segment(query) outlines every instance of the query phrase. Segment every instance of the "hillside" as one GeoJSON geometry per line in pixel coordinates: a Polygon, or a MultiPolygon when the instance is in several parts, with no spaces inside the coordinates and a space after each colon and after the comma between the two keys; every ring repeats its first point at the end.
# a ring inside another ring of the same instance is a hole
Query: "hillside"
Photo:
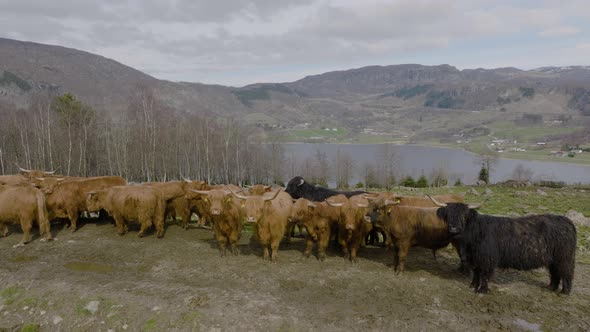
{"type": "Polygon", "coordinates": [[[545,67],[526,71],[515,68],[481,69],[458,69],[449,65],[427,66],[412,64],[384,66],[371,66],[310,76],[288,83],[261,83],[238,88],[203,84],[160,80],[110,59],[82,51],[67,48],[0,38],[0,101],[26,107],[30,96],[37,91],[53,90],[59,93],[70,92],[99,110],[115,110],[127,107],[130,98],[140,85],[151,88],[162,101],[169,106],[189,112],[219,116],[242,116],[246,123],[285,127],[287,139],[304,140],[314,136],[304,130],[328,128],[341,128],[336,135],[320,135],[318,140],[347,141],[444,141],[465,133],[480,132],[493,135],[495,125],[502,121],[527,125],[532,124],[521,121],[528,114],[541,115],[541,123],[531,123],[542,131],[547,125],[564,127],[560,134],[573,134],[590,122],[590,67],[577,66],[561,67],[545,67]]]}

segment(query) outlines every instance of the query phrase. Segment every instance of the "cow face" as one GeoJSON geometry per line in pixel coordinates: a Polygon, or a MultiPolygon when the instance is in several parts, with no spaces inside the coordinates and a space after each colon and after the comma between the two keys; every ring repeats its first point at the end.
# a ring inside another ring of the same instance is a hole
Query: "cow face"
{"type": "Polygon", "coordinates": [[[460,234],[464,230],[466,225],[477,217],[477,213],[476,209],[482,205],[476,206],[471,206],[467,204],[461,203],[447,203],[445,207],[440,207],[437,211],[437,216],[447,222],[448,226],[449,233],[454,234],[460,234]]]}
{"type": "Polygon", "coordinates": [[[94,192],[88,192],[87,195],[86,203],[87,207],[90,212],[94,212],[98,211],[103,208],[101,199],[103,195],[102,196],[102,191],[96,191],[94,192]]]}
{"type": "Polygon", "coordinates": [[[246,217],[246,221],[250,223],[256,223],[262,218],[264,210],[265,204],[271,204],[270,201],[266,203],[265,202],[262,196],[250,196],[245,199],[241,199],[241,205],[246,217]]]}
{"type": "Polygon", "coordinates": [[[252,196],[257,195],[263,195],[267,192],[273,191],[271,186],[266,186],[261,184],[257,184],[249,188],[248,193],[248,194],[252,196]]]}
{"type": "Polygon", "coordinates": [[[292,178],[288,183],[285,191],[290,194],[292,198],[296,199],[301,198],[303,193],[305,189],[308,185],[305,181],[301,176],[297,176],[293,178],[292,178]]]}
{"type": "Polygon", "coordinates": [[[369,199],[369,207],[367,210],[367,215],[375,226],[383,227],[385,221],[392,210],[393,206],[399,204],[399,200],[390,200],[386,198],[382,197],[375,198],[369,199]]]}
{"type": "Polygon", "coordinates": [[[35,177],[33,181],[36,186],[37,187],[44,193],[48,195],[53,193],[54,190],[62,183],[68,178],[47,177],[43,178],[37,177],[35,177]]]}
{"type": "Polygon", "coordinates": [[[205,199],[205,202],[209,204],[210,210],[211,215],[218,216],[223,214],[226,208],[228,208],[231,203],[233,199],[232,194],[227,192],[223,190],[211,190],[205,199]]]}

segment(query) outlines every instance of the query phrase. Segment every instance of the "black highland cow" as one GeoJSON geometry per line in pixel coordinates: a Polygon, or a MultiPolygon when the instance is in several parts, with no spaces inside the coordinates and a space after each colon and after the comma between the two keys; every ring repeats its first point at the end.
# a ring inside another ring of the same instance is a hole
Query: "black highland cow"
{"type": "Polygon", "coordinates": [[[563,295],[571,292],[575,266],[576,230],[571,220],[563,216],[553,215],[534,215],[516,218],[500,217],[479,214],[474,207],[463,203],[437,203],[442,207],[437,210],[438,216],[447,221],[450,233],[461,234],[468,261],[474,273],[471,285],[479,293],[489,293],[488,280],[496,268],[513,268],[519,270],[529,270],[547,266],[550,273],[550,281],[549,288],[554,291],[558,289],[561,281],[563,295]]]}
{"type": "Polygon", "coordinates": [[[340,194],[342,194],[349,198],[352,196],[358,195],[366,193],[365,191],[336,191],[329,189],[317,186],[312,185],[308,183],[300,176],[296,176],[289,181],[287,185],[286,192],[290,194],[293,199],[304,198],[315,202],[319,202],[323,201],[328,198],[340,194]]]}

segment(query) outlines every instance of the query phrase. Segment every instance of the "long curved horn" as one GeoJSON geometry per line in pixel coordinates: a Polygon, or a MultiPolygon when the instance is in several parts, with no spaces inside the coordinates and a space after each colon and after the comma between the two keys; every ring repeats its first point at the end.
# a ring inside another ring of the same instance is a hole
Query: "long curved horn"
{"type": "Polygon", "coordinates": [[[230,192],[236,197],[240,199],[246,200],[248,197],[249,196],[240,195],[233,191],[230,187],[226,186],[227,190],[228,188],[230,192]]]}
{"type": "Polygon", "coordinates": [[[384,202],[384,205],[398,205],[401,203],[398,201],[394,201],[386,199],[384,202]]]}
{"type": "Polygon", "coordinates": [[[297,186],[300,186],[304,184],[305,182],[304,178],[303,180],[302,178],[300,182],[297,186]]]}
{"type": "Polygon", "coordinates": [[[441,207],[445,207],[448,205],[445,203],[441,203],[436,200],[432,197],[430,195],[426,194],[426,195],[436,206],[441,207]]]}
{"type": "Polygon", "coordinates": [[[311,202],[308,202],[308,207],[316,208],[317,206],[317,205],[311,202]]]}
{"type": "Polygon", "coordinates": [[[325,201],[329,206],[336,207],[341,207],[345,204],[343,203],[332,203],[326,199],[325,201]]]}
{"type": "Polygon", "coordinates": [[[468,208],[471,209],[477,209],[481,208],[484,204],[485,203],[490,199],[488,197],[487,199],[480,203],[476,204],[468,204],[468,208]]]}
{"type": "Polygon", "coordinates": [[[272,187],[272,185],[267,185],[269,186],[264,185],[266,186],[263,186],[265,190],[273,188],[272,187]]]}
{"type": "Polygon", "coordinates": [[[369,206],[369,204],[363,204],[357,203],[357,205],[356,203],[357,207],[368,208],[369,206]]]}
{"type": "Polygon", "coordinates": [[[202,190],[198,190],[190,189],[188,190],[202,195],[209,195],[210,191],[208,190],[206,191],[202,190]]]}
{"type": "Polygon", "coordinates": [[[250,185],[244,185],[243,187],[249,189],[254,187],[250,185]]]}
{"type": "Polygon", "coordinates": [[[279,189],[274,195],[273,197],[263,197],[264,201],[267,201],[274,200],[282,190],[283,189],[279,189]]]}
{"type": "Polygon", "coordinates": [[[57,168],[52,171],[48,172],[44,172],[44,173],[52,175],[58,170],[62,167],[60,166],[57,167],[57,168]]]}
{"type": "Polygon", "coordinates": [[[16,167],[20,170],[18,171],[30,173],[31,171],[32,170],[28,170],[21,167],[16,163],[14,163],[16,167]]]}
{"type": "Polygon", "coordinates": [[[187,183],[192,183],[192,181],[184,177],[181,178],[187,183]]]}

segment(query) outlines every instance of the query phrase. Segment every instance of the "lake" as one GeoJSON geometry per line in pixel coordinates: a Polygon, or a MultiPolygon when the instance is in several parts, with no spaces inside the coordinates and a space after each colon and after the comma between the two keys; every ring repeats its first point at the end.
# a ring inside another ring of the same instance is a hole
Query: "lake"
{"type": "MultiPolygon", "coordinates": [[[[462,149],[422,146],[410,144],[406,145],[391,145],[397,160],[397,179],[409,175],[416,178],[423,174],[428,177],[435,169],[442,169],[446,170],[451,185],[459,177],[464,184],[473,184],[476,180],[481,166],[478,156],[462,149]]],[[[533,171],[533,180],[540,180],[563,181],[570,184],[577,183],[590,184],[590,166],[558,162],[535,161],[499,158],[495,164],[490,175],[490,180],[494,183],[510,179],[516,167],[520,164],[533,171]]],[[[314,156],[317,150],[327,154],[328,161],[334,162],[338,148],[343,153],[348,153],[355,162],[355,170],[354,175],[350,182],[351,185],[362,180],[362,169],[366,163],[375,163],[380,144],[328,144],[290,143],[284,145],[287,157],[294,156],[299,160],[314,156]]],[[[334,180],[328,184],[334,186],[334,180]]]]}

